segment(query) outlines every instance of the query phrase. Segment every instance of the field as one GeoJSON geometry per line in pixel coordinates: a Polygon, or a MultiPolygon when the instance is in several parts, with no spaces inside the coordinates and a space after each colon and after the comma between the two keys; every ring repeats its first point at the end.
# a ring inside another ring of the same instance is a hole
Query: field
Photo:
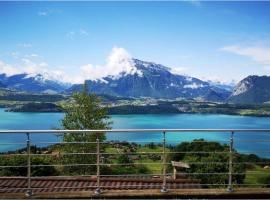
{"type": "MultiPolygon", "coordinates": [[[[118,154],[124,154],[128,155],[128,152],[132,152],[130,157],[129,158],[132,162],[137,163],[142,163],[147,168],[148,172],[148,174],[162,174],[162,168],[163,170],[162,161],[162,154],[163,150],[162,146],[154,145],[149,145],[145,146],[141,145],[137,145],[134,149],[134,151],[128,151],[129,147],[120,145],[117,147],[112,147],[106,148],[105,152],[107,153],[118,154]],[[137,155],[141,154],[141,156],[137,155]]],[[[246,172],[246,176],[243,184],[248,187],[252,186],[257,187],[265,187],[270,184],[270,169],[264,169],[263,166],[256,165],[252,165],[247,168],[246,172]]],[[[111,160],[113,163],[117,163],[117,159],[115,157],[111,160]]],[[[166,148],[166,152],[168,152],[173,151],[169,148],[166,148]]],[[[171,166],[168,166],[168,172],[171,172],[171,166]]]]}
{"type": "Polygon", "coordinates": [[[262,184],[270,184],[270,169],[265,169],[262,167],[258,166],[254,166],[254,168],[248,170],[247,169],[246,176],[244,184],[251,185],[255,187],[263,187],[262,184]]]}

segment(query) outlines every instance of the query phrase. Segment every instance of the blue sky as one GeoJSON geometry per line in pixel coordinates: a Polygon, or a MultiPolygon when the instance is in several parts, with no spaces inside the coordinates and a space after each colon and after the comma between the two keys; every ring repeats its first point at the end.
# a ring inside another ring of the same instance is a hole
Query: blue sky
{"type": "Polygon", "coordinates": [[[11,74],[22,72],[35,73],[42,73],[76,83],[86,78],[97,77],[111,73],[119,59],[133,57],[147,61],[153,61],[169,67],[175,72],[205,79],[217,80],[229,82],[233,79],[237,81],[251,74],[270,75],[270,2],[205,2],[194,1],[190,2],[0,2],[0,72],[11,74]]]}

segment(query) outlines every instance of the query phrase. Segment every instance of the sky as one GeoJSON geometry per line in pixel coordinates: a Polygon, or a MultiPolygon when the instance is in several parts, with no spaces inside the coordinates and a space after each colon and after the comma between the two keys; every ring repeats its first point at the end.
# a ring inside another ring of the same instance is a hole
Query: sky
{"type": "Polygon", "coordinates": [[[95,79],[107,75],[116,73],[129,67],[131,58],[135,58],[162,64],[171,68],[174,73],[182,74],[200,78],[206,80],[211,80],[229,83],[233,81],[238,81],[249,75],[270,75],[270,2],[220,2],[186,1],[184,2],[0,2],[0,72],[10,75],[25,72],[31,74],[41,73],[49,77],[67,82],[79,83],[86,79],[95,79]]]}

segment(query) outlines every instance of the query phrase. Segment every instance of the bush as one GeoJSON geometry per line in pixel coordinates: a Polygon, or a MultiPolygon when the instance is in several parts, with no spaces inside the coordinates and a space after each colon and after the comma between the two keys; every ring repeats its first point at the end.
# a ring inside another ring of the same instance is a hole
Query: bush
{"type": "MultiPolygon", "coordinates": [[[[175,154],[172,156],[172,160],[177,161],[183,161],[191,164],[189,169],[185,169],[187,173],[190,173],[190,177],[200,179],[202,184],[215,184],[226,185],[228,184],[229,160],[229,145],[222,145],[216,142],[208,142],[202,139],[199,140],[195,140],[191,142],[184,142],[176,146],[175,151],[180,152],[196,152],[194,153],[187,153],[175,154]],[[222,152],[220,153],[204,153],[206,152],[222,152]],[[205,152],[203,153],[195,153],[197,152],[205,152]],[[195,174],[191,174],[192,173],[197,173],[195,174]],[[215,173],[217,174],[210,174],[215,173]]],[[[245,178],[245,173],[246,169],[244,164],[233,165],[233,173],[237,173],[237,175],[233,175],[233,183],[242,184],[245,178]]],[[[234,151],[234,155],[233,160],[235,162],[239,162],[240,158],[239,154],[234,151]]]]}
{"type": "MultiPolygon", "coordinates": [[[[13,167],[1,168],[0,171],[0,176],[26,176],[27,174],[27,167],[21,167],[23,166],[27,166],[27,160],[26,156],[21,155],[23,156],[8,156],[3,159],[0,160],[0,165],[3,166],[21,166],[19,167],[13,167]]],[[[31,167],[31,176],[54,176],[59,174],[57,170],[52,166],[45,166],[37,167],[39,166],[35,167],[31,167]]],[[[51,165],[52,161],[48,159],[44,158],[41,158],[35,157],[31,159],[31,165],[51,165]]]]}
{"type": "Polygon", "coordinates": [[[258,179],[259,184],[263,184],[263,187],[265,187],[269,188],[270,186],[270,174],[259,178],[258,179]]]}

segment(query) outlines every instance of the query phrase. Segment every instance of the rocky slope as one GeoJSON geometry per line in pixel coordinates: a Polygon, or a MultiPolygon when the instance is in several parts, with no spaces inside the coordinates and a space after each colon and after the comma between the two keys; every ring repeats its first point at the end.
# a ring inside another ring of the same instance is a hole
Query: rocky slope
{"type": "Polygon", "coordinates": [[[237,84],[228,100],[229,102],[236,103],[262,103],[270,101],[270,76],[257,76],[253,75],[255,76],[249,76],[244,79],[237,84]]]}

